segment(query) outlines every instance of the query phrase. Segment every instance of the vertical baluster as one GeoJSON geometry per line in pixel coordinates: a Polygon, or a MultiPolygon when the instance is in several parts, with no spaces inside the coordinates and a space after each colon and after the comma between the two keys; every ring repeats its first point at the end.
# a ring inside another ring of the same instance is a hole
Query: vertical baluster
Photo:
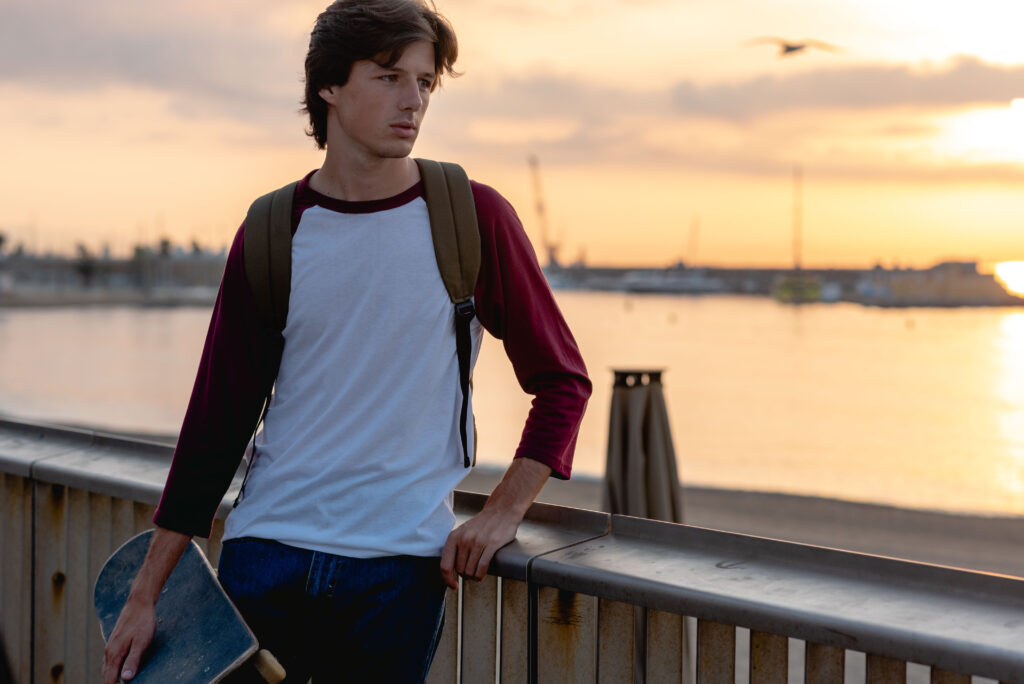
{"type": "Polygon", "coordinates": [[[647,680],[653,682],[672,681],[681,683],[683,670],[683,652],[684,620],[683,616],[652,609],[647,611],[647,637],[646,641],[647,663],[647,680]]]}
{"type": "Polygon", "coordinates": [[[216,568],[218,563],[222,547],[222,540],[224,532],[224,521],[221,519],[216,519],[214,522],[208,544],[207,557],[211,564],[216,568]]]}
{"type": "Polygon", "coordinates": [[[65,682],[64,676],[67,546],[67,492],[64,486],[35,482],[35,490],[37,543],[35,547],[35,626],[34,681],[38,683],[65,682]]]}
{"type": "Polygon", "coordinates": [[[89,672],[88,633],[94,622],[91,597],[92,593],[88,573],[89,507],[88,492],[77,488],[67,488],[68,521],[65,599],[66,605],[66,636],[64,661],[65,665],[64,682],[85,682],[100,680],[100,671],[89,672]]]}
{"type": "Polygon", "coordinates": [[[537,634],[538,681],[592,682],[596,677],[596,625],[597,601],[594,597],[548,587],[542,587],[538,589],[537,634]]]}
{"type": "Polygon", "coordinates": [[[459,621],[459,591],[449,589],[446,593],[445,604],[445,615],[443,631],[430,671],[426,680],[427,684],[453,684],[457,682],[459,621]]]}
{"type": "Polygon", "coordinates": [[[605,599],[599,599],[598,680],[599,684],[607,684],[633,682],[636,664],[635,615],[636,609],[633,605],[605,599]]]}
{"type": "MultiPolygon", "coordinates": [[[[92,604],[92,589],[103,565],[114,551],[112,529],[112,499],[108,495],[89,493],[89,523],[88,528],[89,546],[88,550],[89,554],[88,564],[90,581],[89,598],[90,608],[92,604]]],[[[91,608],[91,628],[87,634],[86,640],[90,658],[89,662],[90,676],[94,669],[98,674],[102,669],[102,657],[104,644],[95,611],[91,608]]]]}
{"type": "Polygon", "coordinates": [[[138,502],[133,502],[134,528],[134,535],[154,527],[152,522],[152,518],[155,512],[155,506],[145,504],[138,502]]]}
{"type": "Polygon", "coordinates": [[[867,684],[906,684],[906,662],[877,655],[867,654],[867,684]]]}
{"type": "Polygon", "coordinates": [[[784,636],[752,630],[750,634],[750,684],[786,684],[788,680],[788,653],[789,649],[788,638],[784,636]]]}
{"type": "Polygon", "coordinates": [[[112,498],[111,503],[111,532],[114,549],[118,548],[135,535],[135,526],[134,507],[133,502],[125,499],[117,498],[112,498]]]}
{"type": "Polygon", "coordinates": [[[931,684],[971,684],[971,676],[952,672],[938,668],[933,668],[931,674],[931,684]]]}
{"type": "Polygon", "coordinates": [[[805,655],[806,671],[805,681],[809,684],[832,684],[843,681],[845,666],[845,653],[844,649],[807,642],[805,655]]]}
{"type": "Polygon", "coordinates": [[[529,595],[527,583],[503,578],[501,584],[502,618],[500,663],[502,684],[526,684],[529,678],[529,634],[528,630],[529,620],[529,595]]]}
{"type": "Polygon", "coordinates": [[[702,684],[735,684],[735,626],[702,620],[698,620],[697,671],[697,680],[702,684]]]}
{"type": "Polygon", "coordinates": [[[481,583],[473,580],[464,581],[463,606],[463,622],[461,660],[461,679],[464,684],[481,684],[485,682],[494,683],[497,663],[497,604],[498,600],[497,577],[489,574],[481,583]]]}
{"type": "Polygon", "coordinates": [[[32,482],[16,475],[2,475],[3,501],[0,534],[3,538],[3,554],[0,560],[0,628],[11,673],[15,681],[29,682],[31,675],[31,643],[32,635],[31,612],[32,607],[31,576],[32,570],[31,537],[31,502],[32,482]]]}

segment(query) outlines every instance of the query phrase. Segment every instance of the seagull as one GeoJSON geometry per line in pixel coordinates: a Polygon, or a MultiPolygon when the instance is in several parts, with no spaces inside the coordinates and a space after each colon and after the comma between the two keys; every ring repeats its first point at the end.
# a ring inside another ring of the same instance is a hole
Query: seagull
{"type": "Polygon", "coordinates": [[[773,44],[778,45],[780,49],[778,53],[780,57],[785,57],[790,56],[810,48],[814,48],[832,52],[841,52],[841,49],[836,46],[820,41],[809,39],[803,39],[799,41],[789,41],[780,37],[764,36],[745,41],[744,45],[773,44]]]}

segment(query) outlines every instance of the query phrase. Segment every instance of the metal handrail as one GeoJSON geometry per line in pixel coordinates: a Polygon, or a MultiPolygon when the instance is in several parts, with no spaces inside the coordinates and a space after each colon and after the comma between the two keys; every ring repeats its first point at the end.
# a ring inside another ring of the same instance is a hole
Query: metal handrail
{"type": "MultiPolygon", "coordinates": [[[[1024,580],[693,527],[535,503],[521,526],[516,541],[496,553],[491,573],[503,578],[802,639],[815,643],[1009,681],[1024,681],[1024,580]]],[[[164,445],[84,431],[0,420],[0,471],[42,484],[61,485],[153,505],[159,498],[173,449],[164,445]]],[[[480,510],[487,497],[457,491],[455,501],[457,519],[464,520],[480,510]]],[[[234,491],[229,491],[217,516],[222,517],[228,512],[234,491]]]]}

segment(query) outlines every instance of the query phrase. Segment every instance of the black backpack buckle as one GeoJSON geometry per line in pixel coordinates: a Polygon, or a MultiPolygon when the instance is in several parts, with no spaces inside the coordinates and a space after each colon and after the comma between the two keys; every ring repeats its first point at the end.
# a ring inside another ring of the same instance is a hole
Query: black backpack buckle
{"type": "Polygon", "coordinates": [[[475,304],[470,300],[467,301],[456,303],[454,307],[457,318],[467,320],[472,319],[475,315],[475,304]]]}

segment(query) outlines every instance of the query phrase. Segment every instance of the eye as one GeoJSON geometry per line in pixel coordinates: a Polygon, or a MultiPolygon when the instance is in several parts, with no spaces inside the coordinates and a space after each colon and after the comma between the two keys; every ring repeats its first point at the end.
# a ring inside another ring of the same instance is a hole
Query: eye
{"type": "Polygon", "coordinates": [[[389,83],[396,82],[398,78],[396,74],[385,74],[379,77],[379,78],[384,81],[389,83]]]}

